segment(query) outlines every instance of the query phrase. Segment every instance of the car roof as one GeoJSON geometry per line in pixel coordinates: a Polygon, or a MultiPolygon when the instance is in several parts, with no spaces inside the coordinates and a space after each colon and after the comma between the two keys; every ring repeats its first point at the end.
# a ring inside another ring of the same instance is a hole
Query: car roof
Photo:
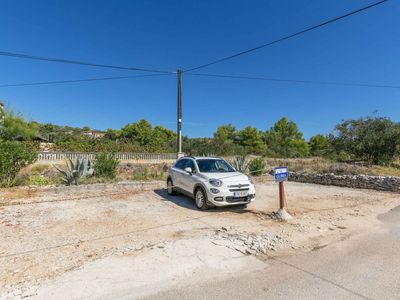
{"type": "Polygon", "coordinates": [[[212,159],[216,160],[219,159],[223,159],[218,157],[214,157],[198,156],[185,156],[181,158],[191,158],[196,160],[201,159],[199,160],[204,159],[212,159]]]}

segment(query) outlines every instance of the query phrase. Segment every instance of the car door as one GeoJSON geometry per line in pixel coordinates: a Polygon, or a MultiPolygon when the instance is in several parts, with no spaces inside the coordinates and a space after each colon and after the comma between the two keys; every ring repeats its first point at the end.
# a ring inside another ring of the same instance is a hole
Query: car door
{"type": "Polygon", "coordinates": [[[183,173],[185,172],[184,170],[186,163],[187,159],[181,159],[179,160],[178,160],[172,169],[173,172],[173,176],[172,177],[174,186],[178,189],[184,189],[183,186],[183,173]]]}
{"type": "Polygon", "coordinates": [[[190,174],[185,171],[184,172],[182,175],[182,185],[184,190],[192,195],[194,187],[197,181],[197,175],[198,171],[195,163],[193,159],[187,159],[186,163],[185,164],[184,169],[189,167],[190,168],[192,169],[192,174],[190,174]]]}

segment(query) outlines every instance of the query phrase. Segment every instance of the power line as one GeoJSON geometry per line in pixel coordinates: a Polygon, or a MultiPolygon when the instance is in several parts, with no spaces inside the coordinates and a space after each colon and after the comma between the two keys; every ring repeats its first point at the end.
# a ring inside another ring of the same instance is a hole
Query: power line
{"type": "MultiPolygon", "coordinates": [[[[288,79],[274,78],[264,77],[242,76],[219,74],[197,73],[187,73],[186,75],[209,77],[225,78],[230,79],[240,79],[249,80],[266,81],[303,84],[303,83],[308,84],[330,85],[347,86],[366,87],[377,88],[400,89],[400,85],[386,85],[363,83],[338,82],[332,81],[318,81],[308,80],[288,79]]],[[[31,86],[72,83],[89,82],[100,81],[117,80],[137,78],[159,76],[164,76],[172,74],[145,74],[147,75],[124,76],[112,77],[92,78],[84,79],[66,80],[52,81],[36,82],[26,83],[4,84],[0,85],[0,88],[10,87],[31,86]]]]}
{"type": "Polygon", "coordinates": [[[88,62],[71,60],[60,58],[45,57],[29,55],[30,54],[25,54],[9,52],[0,51],[0,56],[5,56],[18,58],[36,60],[53,62],[69,64],[82,65],[87,66],[117,69],[135,71],[139,71],[159,73],[174,74],[175,72],[160,70],[147,69],[134,67],[128,67],[112,65],[100,64],[88,62]]]}
{"type": "Polygon", "coordinates": [[[340,82],[324,81],[303,80],[291,79],[286,79],[272,78],[262,77],[240,76],[230,75],[216,74],[194,73],[187,73],[186,75],[200,76],[209,77],[214,77],[234,79],[256,80],[263,81],[283,82],[290,83],[296,83],[300,84],[304,83],[309,84],[330,85],[347,86],[366,87],[377,88],[400,89],[400,85],[381,85],[377,84],[359,83],[340,82]]]}
{"type": "Polygon", "coordinates": [[[324,26],[334,22],[345,18],[366,10],[381,4],[389,0],[383,0],[370,5],[369,5],[346,14],[329,20],[314,26],[305,29],[278,39],[271,42],[266,43],[250,49],[242,51],[238,53],[219,59],[213,61],[199,66],[188,69],[183,71],[183,73],[207,67],[236,57],[252,52],[271,45],[284,41],[302,34],[324,26]]]}
{"type": "Polygon", "coordinates": [[[161,76],[170,75],[172,74],[145,74],[147,75],[126,76],[113,77],[93,78],[84,79],[66,80],[54,81],[36,82],[26,83],[6,84],[0,85],[0,88],[7,87],[31,86],[44,85],[57,84],[74,83],[85,82],[102,81],[113,80],[128,79],[144,77],[161,76]]]}

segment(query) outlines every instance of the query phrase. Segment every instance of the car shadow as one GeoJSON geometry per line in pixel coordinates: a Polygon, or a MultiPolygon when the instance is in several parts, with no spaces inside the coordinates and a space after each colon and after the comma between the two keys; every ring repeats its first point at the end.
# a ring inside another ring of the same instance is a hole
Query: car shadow
{"type": "MultiPolygon", "coordinates": [[[[196,206],[193,199],[185,195],[179,193],[175,195],[169,195],[166,189],[155,189],[154,192],[162,198],[162,200],[170,202],[176,205],[184,208],[193,210],[200,211],[196,206]]],[[[252,209],[247,208],[243,205],[232,205],[234,206],[218,207],[213,207],[208,209],[207,212],[214,212],[218,213],[227,212],[233,212],[242,214],[245,213],[253,213],[252,209]]]]}

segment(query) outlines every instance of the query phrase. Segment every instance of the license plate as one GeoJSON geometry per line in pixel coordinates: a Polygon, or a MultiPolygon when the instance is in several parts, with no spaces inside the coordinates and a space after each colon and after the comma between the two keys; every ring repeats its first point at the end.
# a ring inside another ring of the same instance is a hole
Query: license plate
{"type": "Polygon", "coordinates": [[[248,196],[248,191],[238,191],[233,193],[233,197],[244,197],[248,196]]]}

